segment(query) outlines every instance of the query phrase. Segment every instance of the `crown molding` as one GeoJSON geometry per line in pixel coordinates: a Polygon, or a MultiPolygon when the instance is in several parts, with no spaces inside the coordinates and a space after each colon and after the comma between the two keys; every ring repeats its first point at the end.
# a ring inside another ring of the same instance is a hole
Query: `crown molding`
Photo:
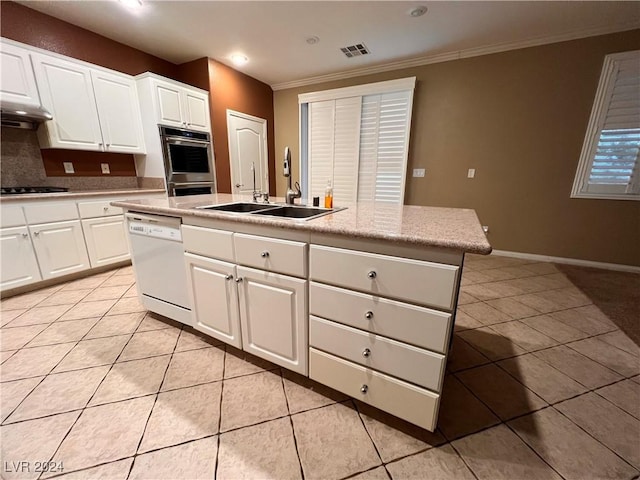
{"type": "Polygon", "coordinates": [[[344,79],[414,67],[460,59],[467,58],[556,43],[590,37],[638,29],[640,26],[635,21],[624,24],[581,30],[563,34],[540,37],[518,41],[501,43],[434,55],[430,55],[345,71],[305,78],[287,82],[272,84],[271,88],[275,91],[344,79]]]}

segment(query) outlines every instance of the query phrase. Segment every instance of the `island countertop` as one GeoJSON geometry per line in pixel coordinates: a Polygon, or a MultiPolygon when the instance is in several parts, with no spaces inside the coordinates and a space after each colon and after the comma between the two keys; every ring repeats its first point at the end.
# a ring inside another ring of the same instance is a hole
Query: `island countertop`
{"type": "Polygon", "coordinates": [[[0,199],[0,203],[16,203],[28,201],[74,199],[79,198],[109,196],[116,196],[159,194],[165,194],[165,189],[150,189],[134,188],[126,189],[121,188],[117,189],[91,190],[71,190],[66,192],[44,193],[36,193],[8,195],[3,195],[0,199]]]}
{"type": "MultiPolygon", "coordinates": [[[[334,234],[357,238],[383,240],[403,244],[438,247],[479,254],[489,254],[492,249],[483,231],[475,211],[471,209],[418,206],[368,202],[360,202],[338,206],[348,208],[310,220],[292,219],[242,213],[233,213],[201,209],[195,207],[239,202],[252,202],[251,196],[230,194],[213,194],[164,198],[115,201],[111,205],[122,207],[132,211],[181,217],[195,217],[215,219],[327,234],[334,234]]],[[[284,198],[272,197],[271,203],[284,204],[284,198]]]]}

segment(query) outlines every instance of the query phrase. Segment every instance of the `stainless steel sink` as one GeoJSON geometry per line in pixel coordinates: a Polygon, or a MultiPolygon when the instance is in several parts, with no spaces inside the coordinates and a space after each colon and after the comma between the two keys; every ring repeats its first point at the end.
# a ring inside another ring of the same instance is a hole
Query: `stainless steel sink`
{"type": "Polygon", "coordinates": [[[238,202],[236,203],[207,206],[200,206],[195,208],[202,209],[213,210],[218,211],[238,213],[249,213],[272,208],[277,207],[276,205],[272,204],[247,203],[243,202],[238,202]]]}
{"type": "Polygon", "coordinates": [[[291,206],[287,205],[260,211],[253,212],[254,215],[258,215],[273,216],[283,218],[300,219],[304,219],[306,220],[329,214],[338,210],[334,209],[328,209],[316,207],[296,206],[291,206]]]}
{"type": "Polygon", "coordinates": [[[318,207],[309,207],[302,205],[296,205],[268,204],[244,202],[237,202],[233,203],[217,205],[199,206],[194,208],[223,212],[243,214],[266,215],[274,217],[304,220],[308,220],[339,211],[345,208],[339,208],[329,209],[318,207]]]}

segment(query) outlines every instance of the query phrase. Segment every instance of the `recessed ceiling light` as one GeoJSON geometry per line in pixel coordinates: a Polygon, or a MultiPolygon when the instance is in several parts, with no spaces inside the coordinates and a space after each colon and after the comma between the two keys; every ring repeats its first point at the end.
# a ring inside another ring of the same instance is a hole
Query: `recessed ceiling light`
{"type": "Polygon", "coordinates": [[[409,11],[409,15],[412,17],[419,17],[423,15],[427,12],[427,7],[425,6],[419,6],[414,8],[409,11]]]}
{"type": "Polygon", "coordinates": [[[306,42],[311,45],[318,43],[321,40],[316,36],[311,36],[306,39],[306,42]]]}
{"type": "Polygon", "coordinates": [[[14,112],[17,114],[22,115],[27,115],[27,112],[26,111],[18,110],[14,112]]]}
{"type": "Polygon", "coordinates": [[[142,0],[119,0],[123,5],[129,8],[138,8],[142,6],[142,0]]]}
{"type": "Polygon", "coordinates": [[[248,62],[248,58],[244,55],[240,54],[234,54],[230,56],[232,61],[236,66],[241,66],[247,63],[248,62]]]}

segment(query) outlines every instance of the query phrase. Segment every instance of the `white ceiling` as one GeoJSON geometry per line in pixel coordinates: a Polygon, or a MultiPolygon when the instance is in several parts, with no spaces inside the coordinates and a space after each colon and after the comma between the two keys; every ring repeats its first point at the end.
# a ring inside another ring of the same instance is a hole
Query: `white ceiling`
{"type": "Polygon", "coordinates": [[[175,63],[181,63],[207,56],[229,65],[231,53],[244,53],[250,61],[237,69],[276,88],[280,88],[368,72],[434,61],[562,40],[640,27],[640,3],[635,1],[520,1],[516,2],[458,1],[322,1],[159,1],[143,0],[143,6],[136,10],[128,9],[115,0],[97,1],[20,1],[23,5],[72,23],[175,63]],[[340,52],[340,47],[363,42],[372,51],[370,55],[348,59],[340,52]],[[413,19],[407,12],[419,5],[428,6],[428,13],[413,19]],[[306,39],[314,35],[321,40],[315,45],[307,44],[306,39]]]}

